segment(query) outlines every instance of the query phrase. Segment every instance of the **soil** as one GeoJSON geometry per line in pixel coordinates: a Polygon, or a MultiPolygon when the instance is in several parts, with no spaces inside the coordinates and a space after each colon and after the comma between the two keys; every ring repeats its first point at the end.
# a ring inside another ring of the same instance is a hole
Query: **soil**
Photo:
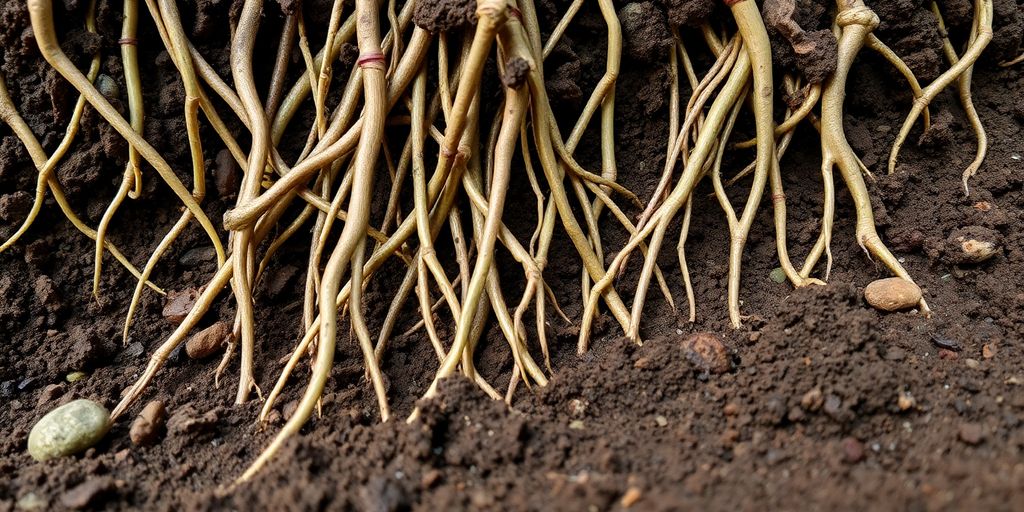
{"type": "MultiPolygon", "coordinates": [[[[238,374],[233,364],[215,387],[216,357],[194,361],[179,350],[129,416],[155,399],[167,406],[166,428],[151,425],[156,444],[139,448],[129,442],[130,416],[83,455],[37,464],[26,453],[26,435],[40,415],[75,398],[92,398],[110,407],[141,372],[149,354],[175,327],[162,316],[164,300],[146,293],[130,337],[123,346],[119,334],[134,280],[114,262],[107,261],[99,298],[91,296],[92,243],[69,225],[51,200],[23,239],[0,258],[0,509],[297,510],[588,510],[769,509],[1014,510],[1024,501],[1024,142],[1024,74],[1021,67],[1001,68],[996,63],[1021,51],[1022,6],[1013,0],[996,0],[998,54],[985,55],[974,74],[974,99],[990,137],[989,155],[965,197],[959,175],[973,157],[976,143],[953,91],[946,92],[932,105],[933,127],[926,135],[916,128],[894,175],[885,172],[887,154],[912,99],[902,78],[878,56],[862,51],[848,85],[846,129],[851,144],[877,179],[869,185],[881,235],[920,284],[935,315],[877,312],[863,302],[863,287],[888,272],[867,258],[854,239],[850,194],[839,188],[830,285],[796,290],[768,278],[776,262],[770,205],[763,203],[744,256],[743,329],[730,329],[725,306],[728,231],[709,187],[699,189],[687,251],[698,303],[696,324],[651,292],[640,347],[618,337],[618,326],[602,316],[589,354],[576,357],[574,327],[551,315],[554,373],[547,388],[519,391],[510,409],[458,377],[444,382],[438,399],[422,402],[419,421],[380,423],[355,343],[340,343],[321,411],[252,484],[224,492],[291,413],[308,371],[300,369],[281,399],[276,422],[262,432],[254,426],[259,402],[232,406],[238,374]],[[710,332],[728,347],[728,364],[713,371],[683,347],[686,337],[710,332]],[[973,264],[955,249],[964,234],[998,242],[995,257],[973,264]],[[86,372],[85,378],[67,383],[70,372],[86,372]]],[[[644,199],[651,194],[664,163],[668,76],[662,60],[640,55],[623,61],[616,110],[619,179],[644,199]]],[[[48,151],[60,142],[76,94],[38,57],[22,0],[0,2],[1,69],[24,116],[48,151]]],[[[257,294],[259,333],[257,382],[268,390],[297,337],[306,249],[298,242],[274,257],[274,272],[257,294]]],[[[89,108],[77,141],[57,172],[76,211],[94,226],[117,186],[124,163],[124,144],[89,108]]],[[[587,3],[544,67],[553,102],[567,125],[603,72],[603,21],[595,5],[587,3]]],[[[188,169],[180,86],[145,15],[139,40],[149,111],[146,136],[177,169],[188,169]]],[[[816,238],[821,195],[819,142],[812,128],[803,125],[782,162],[788,198],[790,253],[805,254],[816,238]]],[[[941,45],[925,1],[870,2],[882,18],[878,33],[928,83],[942,67],[941,45]]],[[[124,205],[109,233],[132,262],[142,262],[179,213],[166,190],[150,172],[142,199],[124,205]]],[[[117,48],[121,3],[99,1],[99,36],[87,36],[80,26],[86,2],[67,0],[56,7],[64,47],[81,67],[98,44],[104,56],[102,71],[124,88],[117,48]]],[[[431,380],[437,361],[421,333],[394,337],[384,360],[395,417],[404,418],[431,380]]],[[[27,210],[36,175],[24,149],[5,126],[0,131],[0,239],[12,234],[27,210]]],[[[189,229],[164,259],[153,280],[179,293],[202,286],[216,266],[201,230],[189,229]]],[[[634,40],[709,16],[712,2],[678,0],[640,4],[642,12],[664,15],[625,33],[627,52],[660,51],[660,42],[634,40]]],[[[220,30],[234,5],[224,0],[202,0],[184,10],[186,28],[195,25],[197,45],[217,69],[227,69],[227,30],[220,30]]],[[[579,262],[566,239],[557,238],[546,276],[569,318],[579,318],[579,262]]],[[[499,331],[491,327],[479,349],[478,368],[491,382],[507,382],[512,363],[499,331]]],[[[378,329],[400,273],[384,271],[366,295],[367,315],[378,329]]],[[[282,8],[268,3],[260,49],[273,56],[282,8]]],[[[944,1],[954,40],[962,40],[970,11],[963,1],[944,1]]],[[[593,128],[578,151],[581,164],[595,168],[601,159],[593,128]]],[[[676,300],[686,300],[670,249],[661,257],[676,300]]],[[[545,30],[550,30],[569,2],[538,3],[545,30]]],[[[234,199],[226,189],[204,203],[212,218],[218,218],[234,199]]],[[[507,222],[528,235],[532,208],[509,209],[507,222]]],[[[325,27],[330,10],[314,2],[304,8],[310,27],[325,27]]],[[[200,327],[233,319],[231,301],[223,298],[200,327]]],[[[736,150],[726,160],[727,175],[743,167],[754,153],[736,150]]],[[[606,250],[621,247],[625,235],[607,220],[606,250]]],[[[461,7],[443,7],[445,20],[461,23],[470,15],[461,7]]],[[[220,146],[205,132],[211,169],[220,146]]],[[[625,297],[636,279],[633,268],[619,283],[625,297]]],[[[302,146],[304,135],[281,143],[289,154],[302,146]]],[[[510,192],[533,204],[527,183],[510,192]]],[[[231,165],[222,165],[216,180],[230,183],[231,165]]],[[[798,18],[804,30],[820,30],[819,21],[798,18]]],[[[512,271],[502,274],[510,287],[523,277],[512,271]]],[[[738,127],[737,140],[751,135],[750,123],[738,127]]],[[[271,58],[258,61],[257,72],[268,74],[271,58]]],[[[740,184],[731,191],[735,204],[745,194],[740,184]]],[[[498,255],[505,269],[517,268],[506,255],[498,255]]]]}

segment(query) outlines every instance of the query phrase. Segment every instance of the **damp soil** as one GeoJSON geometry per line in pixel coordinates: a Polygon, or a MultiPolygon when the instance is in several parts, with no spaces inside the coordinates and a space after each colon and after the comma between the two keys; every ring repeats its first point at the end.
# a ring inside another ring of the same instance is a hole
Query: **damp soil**
{"type": "MultiPolygon", "coordinates": [[[[690,325],[673,250],[661,256],[678,311],[651,292],[641,347],[620,338],[615,323],[602,316],[589,354],[576,356],[574,326],[550,316],[554,369],[549,387],[519,390],[511,406],[490,400],[461,377],[444,381],[438,398],[422,403],[419,421],[381,424],[354,343],[340,343],[321,411],[253,483],[224,492],[288,417],[309,371],[297,371],[268,430],[256,429],[257,402],[235,407],[236,364],[214,385],[218,357],[196,360],[177,352],[138,405],[99,445],[80,456],[37,464],[26,453],[26,435],[40,415],[74,398],[91,398],[112,407],[174,325],[163,317],[164,299],[147,292],[127,344],[120,343],[121,325],[134,280],[108,260],[99,297],[91,296],[92,243],[69,225],[51,200],[26,236],[0,259],[0,509],[293,510],[587,510],[772,509],[1013,510],[1024,498],[1024,70],[996,65],[1021,51],[1021,9],[1013,0],[1000,0],[997,5],[995,48],[975,69],[974,98],[991,140],[989,155],[965,197],[959,174],[973,157],[976,144],[954,93],[943,93],[932,107],[932,131],[914,130],[894,175],[884,172],[889,147],[912,100],[902,79],[874,54],[861,53],[848,86],[846,129],[851,144],[877,179],[869,185],[881,235],[920,284],[935,315],[878,312],[864,304],[863,287],[888,273],[866,257],[854,239],[851,199],[840,184],[830,285],[796,290],[768,278],[776,264],[770,205],[762,205],[743,260],[743,329],[730,329],[725,308],[728,232],[710,189],[699,188],[687,254],[695,286],[698,320],[690,325]],[[684,339],[696,332],[713,333],[729,348],[727,372],[710,372],[683,349],[684,339]],[[166,404],[168,427],[148,433],[152,445],[135,447],[128,438],[131,421],[153,399],[166,404]],[[955,249],[963,233],[998,239],[997,255],[982,264],[965,263],[955,249]],[[68,383],[70,372],[85,372],[85,378],[68,383]]],[[[645,199],[652,193],[664,161],[669,77],[659,53],[671,26],[697,22],[713,11],[712,2],[678,0],[631,7],[616,110],[619,180],[645,199]]],[[[0,1],[2,69],[27,121],[49,151],[57,146],[75,94],[38,56],[21,0],[0,1]]],[[[273,271],[258,292],[258,384],[268,390],[297,338],[306,247],[298,243],[274,257],[273,271]]],[[[89,108],[82,132],[57,174],[77,212],[95,226],[121,178],[125,147],[89,108]]],[[[563,126],[570,124],[604,68],[603,22],[595,6],[588,3],[546,64],[549,91],[563,126]]],[[[189,164],[180,113],[182,91],[152,30],[141,30],[140,44],[149,114],[146,135],[178,170],[189,164]]],[[[819,145],[813,129],[802,125],[782,163],[788,199],[790,252],[803,255],[815,241],[821,194],[819,145]]],[[[924,1],[872,2],[883,19],[878,33],[927,82],[937,74],[943,54],[924,1]]],[[[151,176],[142,199],[125,204],[109,235],[133,262],[142,262],[179,213],[164,187],[151,176]]],[[[68,0],[57,6],[63,45],[81,67],[98,44],[104,56],[102,70],[124,90],[117,50],[120,2],[99,1],[99,37],[80,29],[86,2],[68,0]]],[[[383,362],[396,417],[404,417],[431,380],[436,361],[422,333],[394,337],[383,362]]],[[[0,238],[7,238],[27,212],[35,174],[26,153],[5,126],[0,131],[0,238]]],[[[214,259],[199,229],[186,230],[153,279],[184,295],[213,275],[214,259]]],[[[217,69],[227,69],[226,21],[232,2],[203,0],[182,11],[199,47],[217,69]]],[[[579,317],[579,263],[567,241],[557,238],[546,275],[569,318],[579,317]]],[[[214,219],[232,204],[232,174],[212,133],[206,133],[209,172],[222,186],[204,203],[214,219]]],[[[507,382],[512,363],[497,329],[490,327],[478,352],[478,368],[491,382],[507,382]]],[[[366,295],[371,328],[378,328],[398,279],[384,271],[366,295]]],[[[954,39],[963,38],[970,2],[944,1],[954,39]]],[[[826,29],[811,0],[800,0],[799,26],[808,31],[826,29]]],[[[579,149],[580,163],[597,167],[600,155],[595,131],[579,149]]],[[[568,4],[540,1],[538,11],[549,31],[568,4]]],[[[200,327],[233,318],[231,302],[223,297],[200,327]]],[[[529,234],[532,208],[508,210],[508,223],[529,234]]],[[[282,7],[267,3],[266,35],[280,28],[282,7]]],[[[326,26],[329,9],[306,6],[309,26],[326,26]]],[[[725,163],[730,174],[744,166],[754,153],[735,151],[725,163]]],[[[607,221],[606,250],[622,246],[624,234],[607,221]]],[[[510,193],[533,204],[527,183],[520,183],[510,193]]],[[[303,135],[282,142],[287,153],[301,147],[303,135]]],[[[512,288],[522,278],[511,269],[502,278],[512,288]]],[[[274,52],[274,42],[261,33],[261,51],[274,52]]],[[[628,297],[633,268],[620,283],[628,297]]],[[[505,269],[517,268],[506,255],[498,255],[505,269]]],[[[256,70],[267,74],[270,59],[261,59],[256,70]]]]}

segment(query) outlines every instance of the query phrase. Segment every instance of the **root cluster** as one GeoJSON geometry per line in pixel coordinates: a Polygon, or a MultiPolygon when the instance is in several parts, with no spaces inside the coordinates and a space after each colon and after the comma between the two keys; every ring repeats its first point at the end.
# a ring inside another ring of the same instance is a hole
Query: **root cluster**
{"type": "MultiPolygon", "coordinates": [[[[301,5],[286,11],[276,56],[254,55],[264,7],[260,0],[244,0],[231,24],[230,79],[219,74],[191,42],[174,0],[124,0],[124,25],[119,38],[128,102],[128,120],[98,91],[99,53],[84,73],[60,49],[51,0],[27,0],[33,30],[41,55],[80,94],[64,138],[53,153],[46,152],[24,121],[0,76],[0,116],[23,142],[38,171],[35,201],[27,220],[0,248],[9,248],[31,227],[49,191],[71,223],[96,243],[93,293],[99,294],[104,253],[108,253],[138,281],[123,325],[126,340],[145,287],[163,293],[149,277],[182,232],[199,225],[217,254],[217,270],[182,323],[153,354],[146,369],[112,413],[115,421],[137,402],[172,352],[182,343],[224,291],[230,291],[235,307],[232,342],[215,374],[218,378],[238,353],[240,378],[234,401],[244,403],[255,393],[264,401],[259,421],[264,422],[295,368],[306,359],[313,371],[297,410],[239,481],[250,479],[315,412],[329,375],[343,325],[359,349],[384,422],[392,416],[382,363],[410,302],[421,318],[412,330],[422,330],[437,359],[436,377],[426,389],[389,391],[433,396],[440,380],[460,372],[495,399],[511,401],[517,386],[546,386],[550,369],[547,321],[553,314],[579,326],[578,351],[586,352],[596,316],[609,313],[627,336],[640,343],[646,297],[653,280],[672,308],[677,307],[658,260],[669,228],[682,225],[676,252],[691,321],[697,316],[685,251],[695,189],[709,179],[729,227],[728,314],[739,328],[743,251],[764,195],[771,199],[779,265],[794,287],[822,284],[829,276],[836,211],[835,170],[853,197],[857,241],[868,255],[902,279],[913,280],[877,234],[866,182],[873,177],[846,140],[843,124],[847,83],[857,56],[865,49],[879,53],[905,78],[916,99],[892,147],[888,170],[894,171],[902,145],[920,117],[929,125],[928,105],[954,82],[979,144],[976,157],[963,174],[964,190],[984,160],[988,141],[971,98],[972,67],[992,37],[992,0],[975,0],[973,25],[961,51],[945,37],[948,70],[927,86],[873,32],[880,18],[860,0],[836,0],[831,30],[804,30],[794,19],[794,0],[724,0],[720,3],[678,1],[668,11],[688,26],[675,25],[660,57],[671,78],[666,163],[654,193],[644,202],[620,184],[615,151],[615,88],[624,49],[619,16],[610,0],[596,0],[606,30],[604,71],[567,134],[561,129],[548,96],[543,65],[584,4],[575,0],[545,39],[533,0],[479,0],[474,4],[419,1],[334,0],[324,41],[311,40],[301,5]],[[130,145],[120,184],[97,228],[89,228],[71,209],[53,172],[76,136],[86,104],[97,111],[130,145]],[[255,364],[274,364],[261,359],[254,293],[273,266],[274,253],[303,234],[309,235],[301,323],[302,334],[275,384],[264,395],[253,378],[255,364]],[[192,170],[191,190],[144,136],[145,118],[136,34],[143,14],[149,17],[180,76],[192,170]],[[786,199],[780,162],[799,124],[807,122],[820,132],[822,201],[819,237],[800,265],[793,264],[787,244],[786,199]],[[105,236],[121,204],[139,196],[145,179],[161,179],[185,208],[139,271],[105,236]],[[218,222],[202,209],[207,190],[203,125],[210,126],[244,172],[234,206],[218,222]],[[566,318],[544,276],[555,237],[567,237],[583,265],[579,293],[585,306],[581,318],[566,318]],[[509,383],[489,383],[474,367],[474,352],[493,316],[515,362],[509,383]],[[390,261],[405,271],[376,333],[365,317],[364,291],[390,261]],[[527,181],[534,197],[516,199],[535,211],[535,228],[522,239],[502,221],[512,180],[527,181]],[[799,62],[821,62],[814,72],[774,75],[769,27],[784,38],[799,62]],[[722,177],[723,154],[754,148],[753,163],[734,177],[722,177]],[[641,262],[633,297],[621,296],[615,286],[633,255],[641,262]],[[581,144],[600,145],[601,169],[587,170],[573,156],[581,144]],[[278,152],[283,136],[295,133],[306,137],[301,153],[290,162],[278,152]],[[624,247],[607,247],[601,227],[611,221],[629,233],[624,247]],[[713,63],[702,71],[682,35],[689,30],[713,63]],[[740,115],[750,116],[756,131],[751,141],[732,141],[740,115]],[[274,58],[268,85],[254,73],[253,59],[274,58]],[[495,263],[496,253],[508,253],[521,268],[522,278],[495,263]],[[733,205],[726,189],[747,186],[745,204],[733,205]],[[349,44],[359,49],[355,65],[338,68],[349,44]],[[233,116],[246,128],[245,138],[228,129],[223,116],[233,116]],[[778,92],[791,99],[781,120],[774,117],[778,92]],[[501,83],[500,107],[489,104],[494,82],[501,83]],[[294,122],[300,112],[315,119],[307,131],[294,122]],[[301,55],[302,69],[289,69],[294,51],[301,55]],[[383,191],[387,203],[374,204],[375,191],[383,191]]],[[[84,23],[95,32],[95,0],[84,23]]],[[[945,35],[938,5],[931,6],[945,35]]]]}

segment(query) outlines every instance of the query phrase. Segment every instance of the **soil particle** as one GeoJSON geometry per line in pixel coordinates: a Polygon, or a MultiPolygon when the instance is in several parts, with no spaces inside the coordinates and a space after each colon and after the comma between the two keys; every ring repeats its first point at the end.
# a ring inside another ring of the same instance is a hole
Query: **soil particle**
{"type": "Polygon", "coordinates": [[[545,78],[545,88],[553,106],[557,108],[563,108],[575,105],[581,101],[583,93],[579,83],[582,72],[582,65],[579,57],[573,49],[572,40],[568,37],[563,37],[555,46],[548,58],[544,60],[545,78]]]}
{"type": "Polygon", "coordinates": [[[66,386],[63,384],[57,383],[59,384],[51,384],[44,387],[40,392],[37,404],[42,407],[62,397],[66,391],[66,386]]]}
{"type": "MultiPolygon", "coordinates": [[[[821,83],[836,70],[838,55],[837,41],[832,31],[825,28],[806,30],[797,22],[797,0],[767,0],[762,7],[762,11],[766,25],[771,28],[770,35],[783,38],[788,44],[780,44],[777,40],[773,47],[773,60],[781,64],[795,65],[811,83],[821,83]]],[[[800,17],[815,20],[821,16],[807,13],[800,17]]],[[[805,8],[813,12],[820,11],[820,7],[812,3],[812,8],[805,8]]]]}
{"type": "Polygon", "coordinates": [[[933,113],[932,118],[932,123],[929,129],[923,132],[918,141],[918,145],[933,148],[939,147],[950,144],[953,140],[958,130],[956,129],[958,124],[953,115],[948,109],[941,109],[933,113]]]}
{"type": "Polygon", "coordinates": [[[946,62],[942,52],[942,41],[934,15],[930,11],[927,3],[916,0],[866,0],[866,4],[879,16],[881,23],[874,33],[900,56],[914,73],[922,84],[929,83],[937,77],[946,66],[946,62]]]}
{"type": "Polygon", "coordinates": [[[180,454],[191,446],[212,440],[217,433],[217,429],[222,415],[221,409],[217,408],[200,414],[192,405],[187,405],[174,411],[166,421],[167,439],[162,443],[173,453],[180,454]]]}
{"type": "Polygon", "coordinates": [[[625,49],[628,57],[647,63],[658,62],[663,62],[674,41],[663,12],[655,6],[654,2],[636,2],[625,5],[618,13],[625,41],[625,49]]]}
{"type": "Polygon", "coordinates": [[[223,200],[228,200],[233,199],[237,195],[240,171],[237,162],[229,151],[225,149],[218,152],[215,157],[215,167],[214,176],[215,186],[219,198],[223,200]]]}
{"type": "Polygon", "coordinates": [[[200,294],[199,290],[195,288],[190,288],[178,291],[174,290],[168,292],[162,312],[164,318],[173,324],[180,324],[192,309],[200,294]]]}
{"type": "Polygon", "coordinates": [[[669,21],[674,26],[698,26],[711,15],[715,7],[715,0],[661,0],[662,4],[667,12],[669,21]]]}
{"type": "Polygon", "coordinates": [[[232,333],[232,325],[228,322],[217,322],[193,335],[186,343],[186,352],[190,359],[202,359],[210,356],[220,351],[230,340],[232,333]]]}
{"type": "Polygon", "coordinates": [[[682,347],[688,359],[696,366],[705,371],[715,374],[725,373],[731,369],[732,365],[729,351],[717,335],[710,333],[697,333],[683,340],[682,347]]]}
{"type": "Polygon", "coordinates": [[[266,293],[269,298],[275,298],[291,290],[294,282],[299,274],[299,269],[292,265],[284,265],[267,277],[266,293]]]}
{"type": "Polygon", "coordinates": [[[955,352],[959,352],[963,349],[963,345],[958,341],[935,333],[931,338],[934,345],[942,349],[955,352]]]}
{"type": "Polygon", "coordinates": [[[188,268],[198,267],[216,260],[216,250],[212,247],[207,246],[191,249],[179,258],[179,263],[188,268]]]}
{"type": "MultiPolygon", "coordinates": [[[[993,0],[993,37],[982,58],[996,62],[1003,62],[1014,58],[1021,54],[1024,35],[1024,10],[1019,2],[1014,0],[993,0]]],[[[969,10],[966,19],[973,19],[973,10],[969,10]]]]}
{"type": "Polygon", "coordinates": [[[200,415],[192,406],[187,406],[174,412],[167,421],[168,434],[176,436],[185,435],[207,432],[217,425],[219,417],[219,410],[212,410],[200,415]]]}
{"type": "MultiPolygon", "coordinates": [[[[48,315],[53,316],[62,310],[63,303],[54,282],[49,276],[42,275],[37,277],[34,283],[34,292],[36,301],[48,315]]],[[[51,319],[47,324],[52,325],[56,322],[51,319]]]]}
{"type": "Polygon", "coordinates": [[[843,453],[843,461],[849,464],[855,464],[864,460],[866,456],[864,445],[858,439],[851,437],[847,437],[841,441],[843,453]]]}
{"type": "Polygon", "coordinates": [[[947,263],[954,264],[978,264],[990,259],[999,253],[1002,242],[1002,235],[995,230],[981,226],[969,226],[952,231],[946,240],[942,252],[942,260],[947,263]]]}
{"type": "Polygon", "coordinates": [[[520,57],[513,57],[506,62],[502,79],[502,84],[507,87],[512,88],[518,88],[524,84],[529,72],[529,63],[524,59],[520,57]]]}
{"type": "Polygon", "coordinates": [[[32,195],[24,191],[17,191],[12,193],[0,196],[0,220],[6,222],[10,222],[22,219],[26,216],[31,207],[33,199],[32,195]]]}
{"type": "Polygon", "coordinates": [[[629,508],[641,500],[643,496],[642,492],[639,488],[635,487],[630,487],[622,497],[619,502],[622,508],[629,508]]]}
{"type": "Polygon", "coordinates": [[[987,359],[991,359],[997,355],[998,351],[997,345],[993,343],[989,343],[984,345],[982,350],[983,358],[987,359]]]}
{"type": "Polygon", "coordinates": [[[911,393],[907,392],[900,392],[897,399],[897,406],[900,411],[906,411],[911,409],[916,406],[916,401],[914,397],[911,393]]]}
{"type": "MultiPolygon", "coordinates": [[[[97,332],[95,327],[89,327],[82,325],[75,325],[67,336],[67,342],[71,342],[70,351],[65,354],[63,358],[52,362],[63,372],[89,370],[97,367],[102,360],[111,353],[113,347],[104,340],[97,332]]],[[[60,340],[60,335],[55,339],[60,340]]]]}
{"type": "Polygon", "coordinates": [[[105,477],[93,477],[65,492],[60,498],[61,504],[70,509],[78,510],[95,507],[106,501],[117,487],[113,478],[104,476],[105,477]]]}
{"type": "Polygon", "coordinates": [[[469,25],[475,25],[477,20],[476,9],[476,2],[469,0],[425,0],[416,3],[413,14],[413,20],[416,25],[432,33],[447,32],[469,25]]]}
{"type": "Polygon", "coordinates": [[[166,419],[166,409],[163,401],[155,400],[147,404],[132,424],[129,433],[130,438],[133,444],[137,446],[146,446],[151,445],[157,442],[163,430],[166,419]]]}
{"type": "Polygon", "coordinates": [[[974,423],[964,423],[960,425],[958,432],[958,438],[963,442],[969,445],[975,446],[981,444],[985,437],[984,429],[980,424],[974,423]]]}
{"type": "Polygon", "coordinates": [[[943,16],[948,28],[961,28],[969,25],[973,17],[973,8],[971,0],[938,0],[937,3],[943,16]]]}

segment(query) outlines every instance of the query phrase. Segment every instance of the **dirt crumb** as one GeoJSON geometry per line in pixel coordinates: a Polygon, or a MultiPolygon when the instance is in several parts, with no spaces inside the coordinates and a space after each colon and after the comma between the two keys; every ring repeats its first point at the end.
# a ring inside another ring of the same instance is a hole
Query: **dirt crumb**
{"type": "Polygon", "coordinates": [[[622,27],[627,55],[632,58],[642,62],[663,62],[669,49],[674,43],[663,12],[655,6],[654,2],[633,2],[620,9],[618,14],[622,27]]]}
{"type": "Polygon", "coordinates": [[[469,25],[475,25],[477,20],[476,9],[476,2],[469,0],[425,0],[416,3],[413,14],[413,20],[416,25],[432,33],[437,33],[451,31],[469,25]]]}
{"type": "Polygon", "coordinates": [[[674,26],[697,26],[709,17],[714,9],[716,4],[715,0],[661,0],[662,4],[667,12],[669,21],[674,26]]]}
{"type": "Polygon", "coordinates": [[[530,69],[529,64],[526,60],[520,57],[514,57],[506,62],[504,73],[502,77],[502,82],[506,87],[515,88],[522,86],[525,82],[530,69]]]}

